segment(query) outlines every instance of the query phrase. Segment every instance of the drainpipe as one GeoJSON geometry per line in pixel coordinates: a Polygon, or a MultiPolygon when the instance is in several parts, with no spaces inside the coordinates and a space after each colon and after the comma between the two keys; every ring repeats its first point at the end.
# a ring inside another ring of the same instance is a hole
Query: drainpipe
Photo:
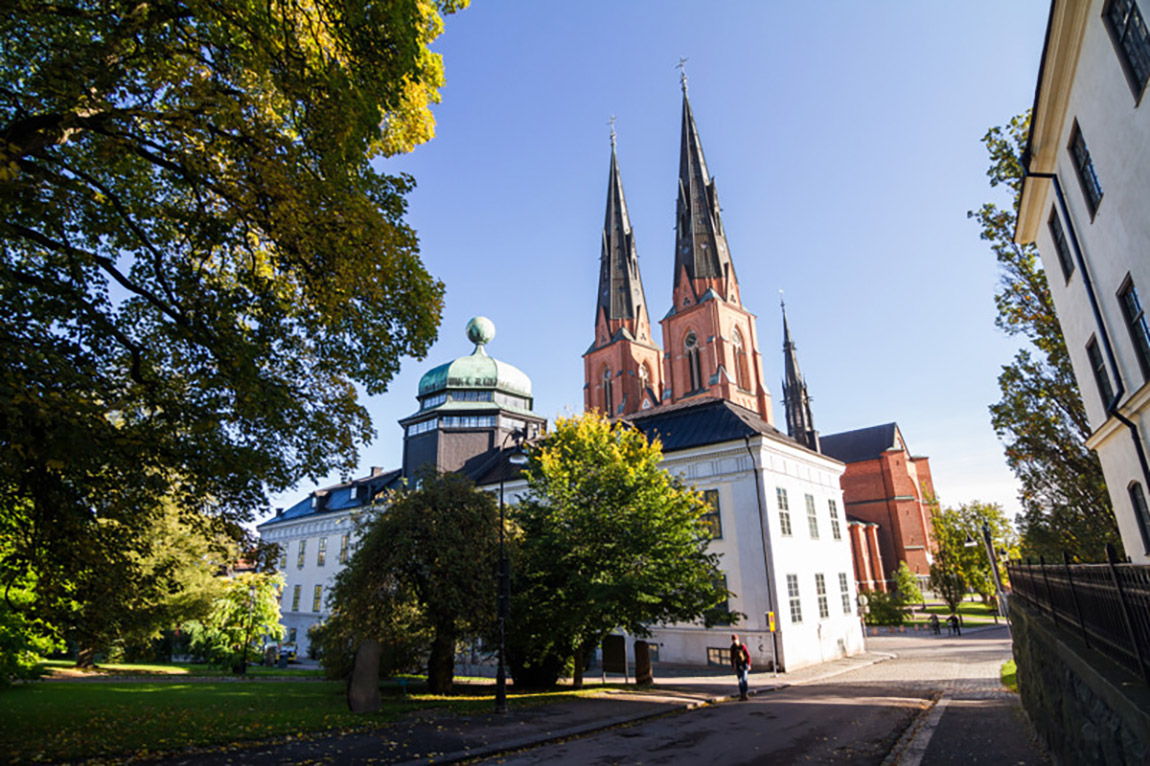
{"type": "MultiPolygon", "coordinates": [[[[751,435],[744,435],[745,445],[751,460],[753,474],[755,478],[756,494],[759,516],[762,546],[767,588],[767,603],[769,612],[775,612],[773,593],[773,582],[771,574],[771,564],[768,554],[768,538],[766,521],[764,511],[763,491],[760,472],[756,465],[754,453],[751,447],[751,435]]],[[[779,651],[777,637],[777,631],[771,631],[773,667],[773,673],[777,678],[779,662],[779,651]]],[[[776,614],[776,626],[778,625],[780,615],[776,614]]]]}
{"type": "MultiPolygon", "coordinates": [[[[1105,408],[1107,416],[1115,418],[1129,430],[1141,468],[1144,484],[1150,492],[1150,466],[1137,425],[1118,410],[1119,404],[1125,393],[1124,382],[1117,364],[1111,342],[1077,236],[1076,227],[1070,216],[1059,177],[1054,173],[1040,173],[1028,171],[1024,162],[1023,166],[1023,182],[1027,176],[1052,180],[1062,219],[1066,223],[1074,253],[1101,340],[1115,383],[1115,394],[1105,408]]],[[[1135,521],[1142,537],[1146,552],[1150,553],[1150,531],[1146,527],[1146,519],[1139,519],[1135,514],[1135,521]]]]}

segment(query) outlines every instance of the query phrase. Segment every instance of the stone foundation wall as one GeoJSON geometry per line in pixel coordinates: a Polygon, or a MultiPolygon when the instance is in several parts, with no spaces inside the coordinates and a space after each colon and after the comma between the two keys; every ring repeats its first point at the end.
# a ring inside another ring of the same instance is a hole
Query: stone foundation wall
{"type": "Polygon", "coordinates": [[[1086,646],[1080,635],[1056,626],[1045,616],[1016,599],[1011,604],[1013,648],[1022,703],[1041,741],[1058,764],[1105,764],[1109,766],[1150,763],[1150,691],[1142,680],[1086,646]]]}

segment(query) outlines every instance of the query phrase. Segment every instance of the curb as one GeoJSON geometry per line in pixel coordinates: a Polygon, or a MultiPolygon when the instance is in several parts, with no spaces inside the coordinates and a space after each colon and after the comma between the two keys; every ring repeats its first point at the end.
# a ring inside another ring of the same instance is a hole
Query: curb
{"type": "MultiPolygon", "coordinates": [[[[529,736],[497,744],[472,749],[439,754],[429,757],[399,762],[393,766],[426,766],[430,764],[451,764],[487,758],[502,754],[541,746],[659,717],[735,700],[737,695],[716,695],[682,704],[668,703],[668,709],[612,718],[575,726],[538,736],[529,736]]],[[[887,653],[871,652],[868,660],[848,668],[837,669],[800,681],[776,683],[749,690],[748,695],[752,697],[789,688],[813,683],[892,659],[897,655],[887,653]]]]}

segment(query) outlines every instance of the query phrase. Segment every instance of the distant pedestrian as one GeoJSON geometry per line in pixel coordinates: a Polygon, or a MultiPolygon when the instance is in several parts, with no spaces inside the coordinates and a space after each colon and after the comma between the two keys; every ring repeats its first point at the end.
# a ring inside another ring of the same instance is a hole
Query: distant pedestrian
{"type": "Polygon", "coordinates": [[[955,614],[951,614],[948,618],[949,633],[961,636],[961,631],[959,619],[955,614]]]}
{"type": "Polygon", "coordinates": [[[935,635],[941,635],[941,625],[937,614],[931,614],[929,621],[931,632],[935,635]]]}
{"type": "Polygon", "coordinates": [[[749,673],[751,664],[750,654],[746,645],[740,642],[737,634],[733,634],[730,649],[730,662],[737,675],[740,695],[740,700],[748,700],[749,673]]]}

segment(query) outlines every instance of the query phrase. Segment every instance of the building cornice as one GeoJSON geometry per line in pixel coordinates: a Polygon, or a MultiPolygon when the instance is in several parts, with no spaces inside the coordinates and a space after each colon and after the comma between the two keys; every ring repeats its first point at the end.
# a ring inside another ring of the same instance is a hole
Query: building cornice
{"type": "MultiPolygon", "coordinates": [[[[1119,408],[1120,413],[1130,419],[1150,406],[1150,381],[1147,381],[1124,402],[1119,408]]],[[[1085,445],[1092,450],[1097,450],[1116,433],[1126,428],[1117,417],[1108,417],[1106,421],[1086,440],[1085,445]]]]}
{"type": "Polygon", "coordinates": [[[353,516],[370,510],[369,506],[314,514],[288,519],[273,519],[257,526],[262,538],[271,541],[288,538],[340,531],[350,532],[355,525],[353,516]]]}
{"type": "MultiPolygon", "coordinates": [[[[1055,172],[1059,151],[1062,147],[1062,136],[1072,88],[1092,3],[1054,0],[1052,7],[1035,100],[1028,146],[1024,160],[1027,164],[1023,174],[1055,172]]],[[[1024,178],[1015,241],[1021,243],[1034,242],[1043,219],[1043,205],[1050,180],[1028,176],[1024,178]]]]}

